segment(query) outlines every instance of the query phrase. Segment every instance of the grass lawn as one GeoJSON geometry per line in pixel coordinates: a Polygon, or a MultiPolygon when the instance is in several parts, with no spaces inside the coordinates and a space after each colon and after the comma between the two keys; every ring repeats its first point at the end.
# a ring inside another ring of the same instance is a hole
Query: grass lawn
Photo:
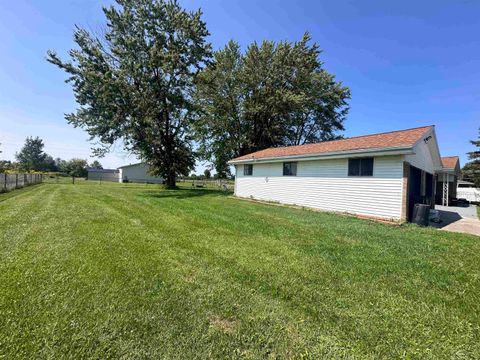
{"type": "Polygon", "coordinates": [[[420,358],[480,358],[480,238],[412,226],[397,227],[343,216],[248,202],[211,190],[162,190],[157,186],[79,182],[75,184],[43,184],[0,196],[0,359],[25,358],[126,358],[314,358],[420,358]]]}

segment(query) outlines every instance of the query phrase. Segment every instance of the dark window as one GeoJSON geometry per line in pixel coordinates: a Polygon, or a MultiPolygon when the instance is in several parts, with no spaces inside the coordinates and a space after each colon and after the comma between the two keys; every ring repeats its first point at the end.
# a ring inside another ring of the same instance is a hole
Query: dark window
{"type": "Polygon", "coordinates": [[[244,167],[244,175],[247,176],[251,176],[253,173],[253,164],[245,164],[244,167]]]}
{"type": "Polygon", "coordinates": [[[373,176],[373,162],[374,162],[373,158],[355,158],[353,159],[349,159],[348,170],[348,175],[351,176],[373,176]]]}
{"type": "Polygon", "coordinates": [[[285,162],[287,163],[283,163],[283,175],[286,176],[296,176],[297,174],[297,163],[295,162],[285,162]]]}

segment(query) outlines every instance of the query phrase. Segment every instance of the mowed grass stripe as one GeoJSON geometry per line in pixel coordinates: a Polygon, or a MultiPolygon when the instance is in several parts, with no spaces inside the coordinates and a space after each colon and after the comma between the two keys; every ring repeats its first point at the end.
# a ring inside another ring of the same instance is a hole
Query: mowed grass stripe
{"type": "MultiPolygon", "coordinates": [[[[222,274],[221,268],[220,268],[216,270],[221,270],[214,273],[210,273],[208,277],[208,281],[211,283],[213,281],[214,281],[211,275],[218,274],[222,274]]],[[[183,265],[185,264],[172,264],[178,269],[183,265]]],[[[176,247],[177,251],[178,252],[182,252],[183,248],[176,247]]],[[[121,207],[122,201],[117,202],[116,200],[115,203],[121,207]]],[[[195,237],[192,237],[191,240],[196,243],[196,241],[195,237]]],[[[129,209],[130,213],[131,211],[135,211],[138,209],[129,209]]],[[[201,265],[203,266],[206,265],[204,261],[201,265]]],[[[193,259],[190,256],[189,260],[193,259]]],[[[181,224],[181,226],[185,225],[186,224],[181,224]]],[[[178,218],[174,219],[178,221],[178,218]]],[[[191,219],[191,215],[189,218],[191,219]]],[[[163,217],[162,220],[160,221],[163,221],[163,217]]],[[[112,205],[112,203],[109,204],[112,205]]],[[[181,309],[176,309],[179,310],[181,309]]]]}
{"type": "Polygon", "coordinates": [[[10,251],[21,249],[21,245],[37,230],[39,224],[45,223],[49,223],[51,213],[47,203],[55,196],[55,192],[51,192],[43,185],[35,185],[34,187],[17,190],[20,193],[14,197],[10,196],[6,197],[10,193],[0,195],[0,199],[5,196],[5,201],[0,202],[0,208],[1,220],[0,227],[2,230],[0,239],[0,243],[2,250],[0,253],[0,261],[7,261],[7,254],[10,259],[14,258],[10,251]]]}
{"type": "Polygon", "coordinates": [[[479,238],[408,226],[394,227],[344,216],[245,202],[215,191],[195,190],[163,191],[157,186],[106,184],[99,185],[87,182],[74,185],[44,185],[20,201],[6,200],[0,206],[8,205],[9,211],[0,213],[0,230],[16,234],[7,247],[0,249],[0,256],[7,260],[0,264],[0,356],[91,358],[229,358],[300,357],[388,358],[405,356],[428,358],[475,358],[479,351],[479,238]],[[18,232],[14,213],[18,210],[30,211],[28,229],[18,232]]]}

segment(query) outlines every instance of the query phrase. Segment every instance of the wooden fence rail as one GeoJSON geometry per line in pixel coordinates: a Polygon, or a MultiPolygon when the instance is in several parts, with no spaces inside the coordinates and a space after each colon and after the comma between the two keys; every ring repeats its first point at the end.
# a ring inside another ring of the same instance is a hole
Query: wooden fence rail
{"type": "Polygon", "coordinates": [[[14,174],[0,173],[0,193],[31,185],[36,184],[43,182],[43,174],[39,174],[25,173],[14,174]]]}

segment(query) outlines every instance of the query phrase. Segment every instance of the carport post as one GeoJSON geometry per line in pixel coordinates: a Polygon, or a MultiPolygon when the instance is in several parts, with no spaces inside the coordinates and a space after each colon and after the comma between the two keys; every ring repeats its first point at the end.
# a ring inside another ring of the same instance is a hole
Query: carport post
{"type": "Polygon", "coordinates": [[[448,174],[444,173],[443,172],[442,191],[443,189],[442,196],[442,205],[445,206],[449,206],[449,198],[448,200],[449,194],[449,189],[448,178],[448,174]]]}

